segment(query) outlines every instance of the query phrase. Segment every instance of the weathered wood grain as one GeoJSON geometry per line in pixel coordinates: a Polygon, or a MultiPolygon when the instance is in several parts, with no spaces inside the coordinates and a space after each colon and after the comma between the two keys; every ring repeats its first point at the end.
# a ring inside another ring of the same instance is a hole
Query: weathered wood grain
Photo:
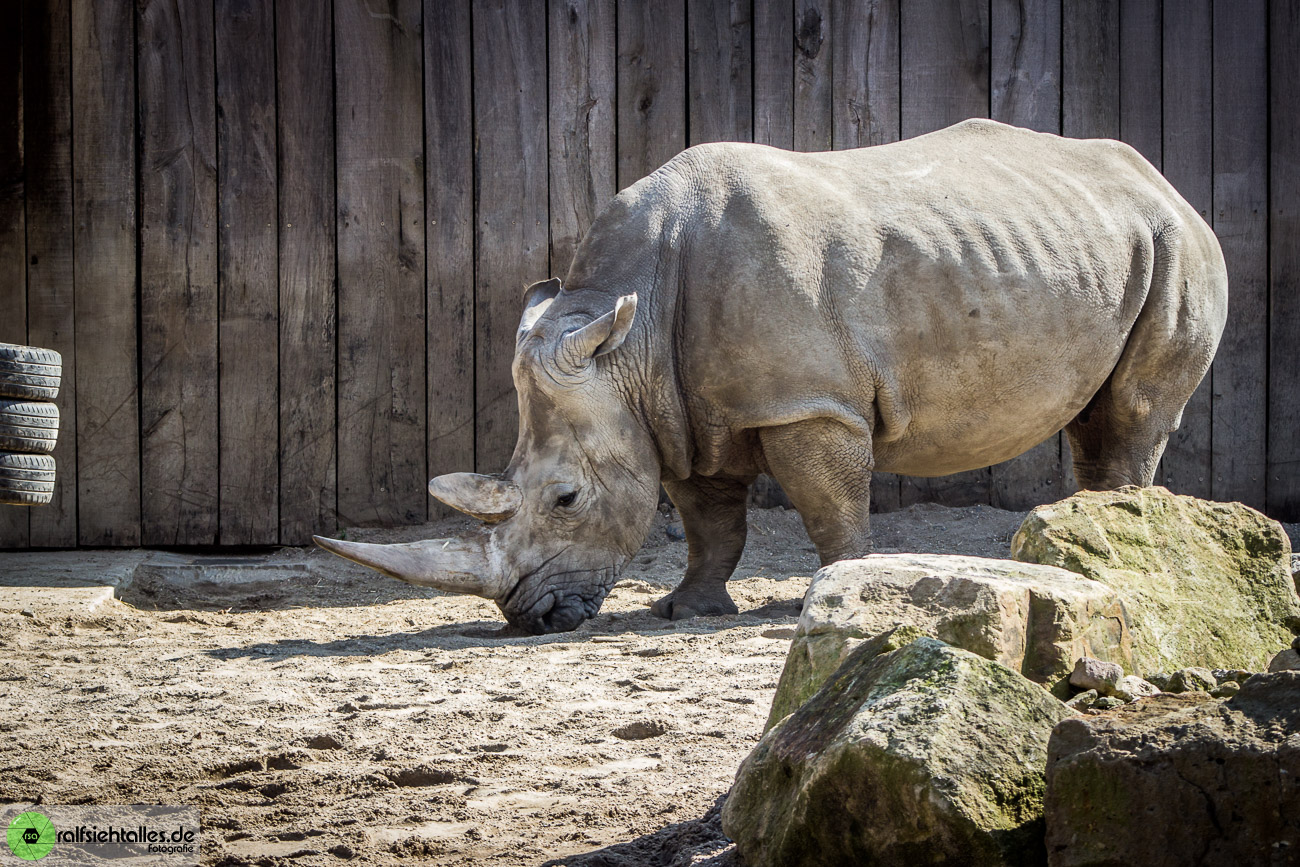
{"type": "Polygon", "coordinates": [[[137,5],[140,178],[141,405],[142,501],[143,544],[150,545],[214,544],[218,536],[217,209],[213,9],[211,0],[174,4],[158,0],[140,0],[137,5]]]}
{"type": "MultiPolygon", "coordinates": [[[[1061,0],[994,0],[991,6],[991,117],[996,120],[1044,132],[1060,133],[1061,108],[1061,0]]],[[[1057,434],[1020,456],[990,468],[990,504],[1003,509],[1024,510],[1063,497],[1065,472],[1062,462],[1062,434],[1057,434]]]]}
{"type": "Polygon", "coordinates": [[[223,545],[273,544],[279,540],[278,273],[277,153],[274,7],[271,0],[216,0],[216,52],[218,123],[219,265],[219,538],[223,545]]]}
{"type": "MultiPolygon", "coordinates": [[[[902,138],[908,138],[948,126],[966,118],[988,116],[990,89],[990,25],[988,4],[971,1],[943,2],[937,0],[901,3],[901,95],[900,122],[902,138]]],[[[991,475],[989,470],[984,469],[935,478],[902,477],[900,501],[903,506],[924,500],[955,506],[990,502],[991,475]]]]}
{"type": "Polygon", "coordinates": [[[900,98],[899,65],[900,33],[899,0],[839,0],[833,5],[832,54],[833,101],[832,108],[832,145],[836,150],[877,145],[899,140],[900,134],[900,98]]]}
{"type": "Polygon", "coordinates": [[[141,484],[138,365],[137,230],[135,123],[136,110],[134,77],[121,72],[132,69],[135,56],[135,12],[132,0],[104,0],[92,3],[74,2],[71,17],[73,210],[76,378],[63,384],[77,392],[76,446],[78,455],[78,542],[87,546],[133,546],[141,543],[141,484]]]}
{"type": "Polygon", "coordinates": [[[1269,241],[1270,261],[1269,368],[1267,513],[1287,523],[1300,521],[1300,395],[1300,202],[1300,114],[1295,109],[1300,103],[1300,2],[1278,3],[1270,6],[1270,188],[1269,241]]]}
{"type": "Polygon", "coordinates": [[[307,544],[313,533],[332,533],[337,525],[336,375],[337,319],[334,103],[333,84],[333,22],[327,4],[276,3],[278,187],[279,395],[279,433],[280,539],[283,544],[307,544]]]}
{"type": "Polygon", "coordinates": [[[1157,168],[1161,166],[1163,130],[1161,105],[1162,59],[1162,0],[1125,0],[1120,7],[1120,92],[1119,137],[1139,151],[1157,168]]]}
{"type": "MultiPolygon", "coordinates": [[[[1162,169],[1165,176],[1205,219],[1209,221],[1213,198],[1212,83],[1211,0],[1188,0],[1164,5],[1162,17],[1162,169]]],[[[1184,410],[1180,428],[1170,436],[1157,478],[1174,492],[1209,498],[1211,494],[1211,382],[1208,374],[1184,410]]]]}
{"type": "Polygon", "coordinates": [[[618,4],[617,27],[618,62],[617,127],[618,189],[625,188],[661,166],[686,146],[686,63],[685,6],[682,0],[623,0],[618,4]]]}
{"type": "Polygon", "coordinates": [[[995,120],[1044,132],[1060,133],[1061,91],[1061,0],[993,0],[991,7],[991,117],[995,120]]]}
{"type": "MultiPolygon", "coordinates": [[[[899,13],[897,0],[836,0],[830,7],[830,28],[820,56],[830,53],[829,69],[831,79],[829,113],[830,145],[836,150],[884,144],[898,139],[900,128],[899,77],[899,13]]],[[[900,477],[894,473],[874,473],[871,482],[871,506],[874,511],[892,511],[900,508],[900,477]]]]}
{"type": "MultiPolygon", "coordinates": [[[[427,251],[426,303],[429,313],[427,347],[429,419],[428,442],[428,474],[432,476],[475,468],[475,402],[474,241],[475,237],[473,96],[471,86],[472,49],[471,0],[425,0],[425,103],[427,251]]],[[[453,511],[435,500],[430,502],[431,515],[446,516],[453,511]]]]}
{"type": "Polygon", "coordinates": [[[806,152],[831,150],[832,146],[833,106],[834,93],[832,33],[837,31],[832,21],[833,7],[831,0],[796,0],[794,6],[794,149],[806,152]]]}
{"type": "Polygon", "coordinates": [[[1229,310],[1227,323],[1212,369],[1212,495],[1218,501],[1238,501],[1259,509],[1265,508],[1268,350],[1268,153],[1268,95],[1263,83],[1267,81],[1267,8],[1264,0],[1241,0],[1233,3],[1215,3],[1213,19],[1214,65],[1213,111],[1214,227],[1222,245],[1229,275],[1229,310]]]}
{"type": "Polygon", "coordinates": [[[423,522],[427,515],[424,235],[422,8],[419,0],[394,0],[379,14],[364,0],[340,0],[335,5],[336,113],[339,352],[338,508],[343,524],[390,525],[423,522]]]}
{"type": "Polygon", "coordinates": [[[988,5],[974,0],[916,0],[900,4],[901,47],[901,138],[909,138],[942,128],[967,118],[987,116],[989,106],[990,68],[990,39],[988,5]]]}
{"type": "MultiPolygon", "coordinates": [[[[20,6],[5,27],[0,27],[0,342],[26,344],[26,246],[23,141],[23,32],[22,10],[20,6]]],[[[0,548],[22,548],[27,546],[29,538],[28,509],[0,506],[0,548]]]]}
{"type": "Polygon", "coordinates": [[[751,5],[749,0],[693,0],[687,3],[688,49],[688,137],[690,144],[718,141],[753,141],[752,90],[753,69],[751,5]]]}
{"type": "Polygon", "coordinates": [[[754,0],[754,142],[787,149],[793,148],[795,62],[792,47],[795,38],[793,8],[789,0],[754,0]]]}
{"type": "Polygon", "coordinates": [[[548,277],[546,102],[545,54],[535,48],[545,42],[546,20],[541,4],[518,4],[504,0],[476,0],[474,7],[474,99],[477,148],[476,287],[476,459],[479,471],[496,472],[505,468],[515,444],[517,432],[517,401],[510,372],[524,286],[548,277]]]}
{"type": "MultiPolygon", "coordinates": [[[[64,381],[70,385],[76,381],[72,199],[70,10],[68,0],[26,1],[24,13],[24,130],[27,183],[27,343],[61,352],[64,381]]],[[[60,408],[60,432],[54,455],[58,469],[53,500],[48,506],[29,510],[31,547],[71,547],[77,544],[76,388],[62,387],[55,402],[60,408]]]]}
{"type": "Polygon", "coordinates": [[[1062,134],[1075,138],[1119,138],[1120,90],[1120,31],[1119,0],[1066,0],[1063,7],[1062,94],[1062,134]]]}
{"type": "Polygon", "coordinates": [[[550,274],[561,277],[566,276],[577,244],[601,208],[616,194],[615,67],[615,0],[554,0],[549,7],[549,121],[548,125],[550,240],[550,274]]]}

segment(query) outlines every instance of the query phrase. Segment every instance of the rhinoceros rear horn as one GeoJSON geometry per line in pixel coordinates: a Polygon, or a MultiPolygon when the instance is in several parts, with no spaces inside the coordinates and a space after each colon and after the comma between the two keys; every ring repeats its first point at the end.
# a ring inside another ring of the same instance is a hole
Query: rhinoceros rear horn
{"type": "Polygon", "coordinates": [[[444,503],[460,511],[489,523],[495,523],[513,516],[518,510],[522,502],[522,494],[519,488],[512,483],[490,476],[468,473],[457,473],[439,476],[431,480],[428,487],[430,494],[444,503]]]}
{"type": "Polygon", "coordinates": [[[498,599],[505,590],[503,571],[488,551],[490,543],[484,533],[461,539],[441,539],[399,544],[370,544],[313,536],[316,544],[332,553],[408,583],[436,588],[451,593],[475,595],[491,599],[498,599]]]}

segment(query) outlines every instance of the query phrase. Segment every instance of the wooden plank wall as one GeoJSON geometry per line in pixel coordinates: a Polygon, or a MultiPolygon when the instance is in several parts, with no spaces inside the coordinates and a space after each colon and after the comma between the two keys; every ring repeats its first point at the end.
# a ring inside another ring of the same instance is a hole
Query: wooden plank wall
{"type": "MultiPolygon", "coordinates": [[[[1178,491],[1243,502],[1300,521],[1300,210],[1300,125],[1300,0],[491,0],[334,0],[324,4],[274,0],[23,0],[0,32],[0,340],[58,348],[65,359],[57,500],[47,509],[0,508],[0,547],[298,544],[341,525],[417,523],[442,514],[424,492],[428,476],[460,469],[499,470],[509,458],[518,424],[509,367],[522,287],[567,270],[580,237],[609,198],[693,143],[736,139],[813,152],[886,143],[978,116],[1075,137],[1106,136],[1127,140],[1163,171],[1219,232],[1231,274],[1231,316],[1220,353],[1161,461],[1159,480],[1178,491]]],[[[1073,490],[1068,444],[1059,434],[1013,462],[937,480],[876,475],[874,506],[887,510],[926,500],[1022,509],[1073,490]]]]}

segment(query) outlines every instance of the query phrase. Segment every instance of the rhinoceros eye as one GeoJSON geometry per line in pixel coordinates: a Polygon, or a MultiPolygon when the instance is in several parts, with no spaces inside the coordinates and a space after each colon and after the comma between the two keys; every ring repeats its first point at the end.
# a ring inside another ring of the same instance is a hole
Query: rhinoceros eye
{"type": "Polygon", "coordinates": [[[559,496],[556,500],[556,507],[566,508],[572,506],[576,500],[577,495],[577,491],[572,491],[559,496]]]}

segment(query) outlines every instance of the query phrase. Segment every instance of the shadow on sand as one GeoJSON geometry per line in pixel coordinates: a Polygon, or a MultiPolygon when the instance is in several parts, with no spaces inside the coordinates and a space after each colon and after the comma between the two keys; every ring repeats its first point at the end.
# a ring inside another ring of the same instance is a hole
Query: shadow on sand
{"type": "Polygon", "coordinates": [[[545,862],[543,867],[743,867],[735,848],[722,832],[720,814],[726,795],[720,795],[702,818],[671,825],[628,842],[545,862]]]}
{"type": "Polygon", "coordinates": [[[647,610],[619,616],[599,615],[574,631],[540,636],[530,634],[502,622],[481,620],[440,626],[416,632],[398,632],[385,635],[365,635],[320,642],[303,639],[289,639],[251,644],[243,647],[204,650],[205,655],[224,660],[255,657],[281,659],[297,656],[331,657],[336,656],[378,656],[392,651],[445,650],[479,647],[488,648],[515,645],[540,646],[557,643],[586,643],[596,636],[614,636],[625,634],[648,636],[682,633],[707,634],[729,629],[773,623],[786,623],[800,614],[802,597],[772,602],[734,616],[669,622],[656,617],[647,610]]]}

